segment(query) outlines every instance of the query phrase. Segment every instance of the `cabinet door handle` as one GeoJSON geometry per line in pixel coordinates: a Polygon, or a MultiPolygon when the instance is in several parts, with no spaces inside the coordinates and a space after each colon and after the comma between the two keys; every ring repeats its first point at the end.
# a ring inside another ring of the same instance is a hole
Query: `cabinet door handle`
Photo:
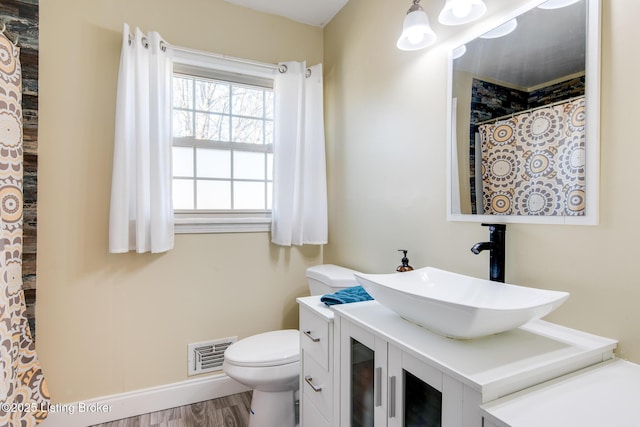
{"type": "Polygon", "coordinates": [[[311,376],[305,376],[305,382],[312,388],[314,392],[319,392],[323,389],[321,387],[316,385],[312,382],[313,380],[311,376]]]}
{"type": "Polygon", "coordinates": [[[382,373],[382,369],[383,368],[380,367],[376,368],[374,384],[375,396],[375,406],[378,407],[382,405],[382,391],[381,387],[382,373]]]}
{"type": "Polygon", "coordinates": [[[320,340],[320,338],[319,337],[315,337],[311,335],[311,331],[310,330],[307,330],[303,331],[303,333],[314,342],[319,342],[320,340]]]}
{"type": "Polygon", "coordinates": [[[393,376],[389,377],[389,418],[395,418],[396,414],[396,376],[393,376]]]}

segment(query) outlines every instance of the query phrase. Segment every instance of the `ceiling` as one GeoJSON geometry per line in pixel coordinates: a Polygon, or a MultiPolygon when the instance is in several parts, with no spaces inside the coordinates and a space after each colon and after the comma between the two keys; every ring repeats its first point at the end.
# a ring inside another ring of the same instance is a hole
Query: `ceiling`
{"type": "Polygon", "coordinates": [[[495,80],[524,88],[529,88],[580,72],[585,70],[586,13],[585,2],[581,1],[570,6],[559,9],[547,10],[535,8],[518,17],[518,26],[514,32],[502,38],[490,39],[479,38],[467,44],[467,51],[461,58],[454,61],[454,67],[459,70],[464,70],[479,76],[489,77],[495,80]]]}
{"type": "Polygon", "coordinates": [[[342,8],[346,4],[348,0],[224,0],[230,3],[245,7],[262,12],[268,13],[285,17],[295,21],[314,26],[324,27],[342,8]]]}

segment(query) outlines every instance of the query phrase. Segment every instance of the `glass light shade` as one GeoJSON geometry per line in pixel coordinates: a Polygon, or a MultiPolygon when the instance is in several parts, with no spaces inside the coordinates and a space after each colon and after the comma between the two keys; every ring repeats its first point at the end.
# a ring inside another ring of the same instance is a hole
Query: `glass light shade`
{"type": "Polygon", "coordinates": [[[458,47],[452,50],[452,59],[457,59],[463,56],[466,52],[466,45],[462,45],[458,47]]]}
{"type": "Polygon", "coordinates": [[[538,6],[538,8],[543,9],[557,9],[565,7],[578,2],[579,0],[549,0],[544,3],[538,6]]]}
{"type": "Polygon", "coordinates": [[[439,16],[439,22],[445,25],[460,25],[468,23],[481,17],[487,10],[486,6],[482,0],[447,0],[446,3],[439,16]]]}
{"type": "Polygon", "coordinates": [[[480,36],[480,38],[486,39],[490,39],[502,37],[514,31],[518,24],[515,18],[511,20],[480,36]]]}
{"type": "Polygon", "coordinates": [[[397,47],[402,50],[416,50],[428,47],[436,41],[436,35],[430,26],[428,16],[420,6],[414,5],[406,16],[404,20],[402,33],[397,43],[397,47]]]}

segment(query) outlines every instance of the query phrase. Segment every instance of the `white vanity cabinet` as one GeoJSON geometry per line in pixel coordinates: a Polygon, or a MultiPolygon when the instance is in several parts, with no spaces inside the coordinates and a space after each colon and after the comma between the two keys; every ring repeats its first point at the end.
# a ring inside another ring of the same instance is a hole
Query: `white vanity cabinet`
{"type": "Polygon", "coordinates": [[[299,320],[301,355],[300,395],[300,427],[327,427],[339,425],[337,415],[339,405],[337,401],[339,393],[334,392],[334,386],[337,382],[335,368],[337,356],[334,346],[334,313],[321,302],[319,296],[313,296],[296,299],[299,305],[299,320]]]}
{"type": "Polygon", "coordinates": [[[472,340],[458,340],[446,338],[407,321],[375,301],[333,306],[336,347],[341,356],[333,369],[341,374],[334,379],[334,394],[339,392],[340,425],[344,427],[433,425],[447,427],[483,427],[482,404],[582,368],[612,358],[616,341],[563,327],[543,321],[536,321],[508,332],[472,340]]]}

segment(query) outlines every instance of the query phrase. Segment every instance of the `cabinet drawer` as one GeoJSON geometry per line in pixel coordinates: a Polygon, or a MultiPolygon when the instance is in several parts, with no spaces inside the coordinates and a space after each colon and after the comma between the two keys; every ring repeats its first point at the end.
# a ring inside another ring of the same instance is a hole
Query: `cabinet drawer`
{"type": "Polygon", "coordinates": [[[314,405],[310,399],[305,396],[303,399],[303,411],[301,419],[302,419],[302,427],[331,427],[330,422],[325,418],[325,414],[321,414],[318,410],[314,405]]]}
{"type": "Polygon", "coordinates": [[[330,373],[318,364],[315,359],[309,356],[307,352],[303,351],[303,369],[302,374],[303,396],[309,399],[320,412],[326,417],[331,417],[332,397],[332,379],[330,373]]]}
{"type": "Polygon", "coordinates": [[[301,346],[305,353],[314,358],[325,370],[329,370],[329,322],[322,318],[304,309],[300,311],[300,324],[301,346]]]}

